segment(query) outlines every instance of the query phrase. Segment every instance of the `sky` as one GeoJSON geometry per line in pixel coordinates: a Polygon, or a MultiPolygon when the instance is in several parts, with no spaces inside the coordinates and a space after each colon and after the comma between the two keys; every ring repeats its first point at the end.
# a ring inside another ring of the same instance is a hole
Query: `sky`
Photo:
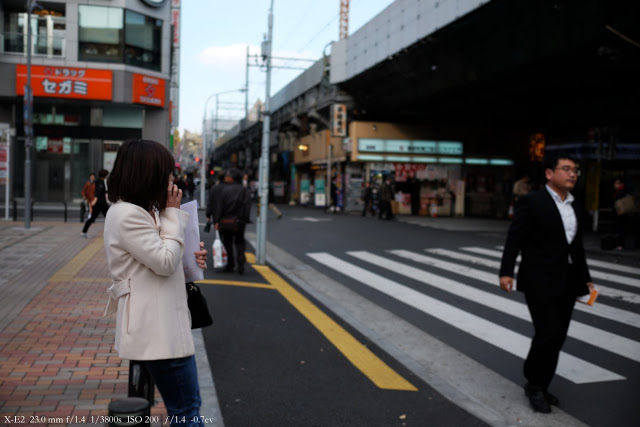
{"type": "MultiPolygon", "coordinates": [[[[260,56],[260,47],[264,37],[268,32],[268,16],[271,0],[181,0],[181,30],[179,96],[179,130],[181,137],[185,130],[201,133],[205,107],[207,103],[207,118],[215,115],[215,94],[218,93],[218,117],[240,119],[244,117],[244,105],[245,95],[237,90],[245,87],[246,77],[246,54],[248,45],[251,55],[260,56]]],[[[326,45],[339,39],[339,22],[340,0],[274,0],[272,57],[309,59],[315,61],[321,58],[326,45]]],[[[391,4],[394,0],[350,0],[349,21],[349,34],[352,34],[391,4]]],[[[249,66],[249,108],[259,99],[264,101],[266,93],[266,72],[258,66],[249,66]]],[[[275,94],[304,71],[274,68],[272,69],[271,96],[275,94]]],[[[297,67],[310,66],[313,62],[273,60],[271,64],[297,67]]],[[[250,63],[256,65],[256,60],[252,59],[250,63]]]]}

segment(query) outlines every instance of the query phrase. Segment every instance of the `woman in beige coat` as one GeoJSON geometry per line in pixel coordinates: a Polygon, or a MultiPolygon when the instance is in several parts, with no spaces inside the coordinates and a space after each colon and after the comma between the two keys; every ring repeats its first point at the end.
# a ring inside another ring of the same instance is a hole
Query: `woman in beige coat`
{"type": "MultiPolygon", "coordinates": [[[[117,313],[115,346],[120,358],[139,361],[149,372],[163,397],[172,425],[190,425],[198,422],[200,399],[189,313],[182,262],[185,230],[189,214],[179,209],[182,193],[173,182],[174,159],[165,147],[155,141],[135,140],[125,142],[119,149],[108,183],[109,199],[113,202],[105,221],[104,240],[108,264],[113,283],[108,292],[110,297],[105,314],[117,313]]],[[[200,265],[204,268],[206,250],[195,253],[200,265]]]]}

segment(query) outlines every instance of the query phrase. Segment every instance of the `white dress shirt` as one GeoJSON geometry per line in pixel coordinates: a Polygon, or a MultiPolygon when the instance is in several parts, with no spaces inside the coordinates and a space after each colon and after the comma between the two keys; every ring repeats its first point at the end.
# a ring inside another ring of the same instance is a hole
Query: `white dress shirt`
{"type": "Polygon", "coordinates": [[[577,219],[572,204],[574,197],[570,192],[564,201],[558,194],[551,189],[549,185],[545,186],[555,203],[560,213],[568,244],[571,244],[577,233],[577,219]]]}

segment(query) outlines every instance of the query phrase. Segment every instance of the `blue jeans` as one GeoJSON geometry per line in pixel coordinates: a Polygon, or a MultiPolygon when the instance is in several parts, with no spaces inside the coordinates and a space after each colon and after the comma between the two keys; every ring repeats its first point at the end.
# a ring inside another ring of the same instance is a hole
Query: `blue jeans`
{"type": "Polygon", "coordinates": [[[191,426],[200,425],[199,411],[201,403],[195,359],[195,355],[182,358],[148,361],[142,362],[152,377],[164,401],[168,413],[171,426],[191,426]]]}

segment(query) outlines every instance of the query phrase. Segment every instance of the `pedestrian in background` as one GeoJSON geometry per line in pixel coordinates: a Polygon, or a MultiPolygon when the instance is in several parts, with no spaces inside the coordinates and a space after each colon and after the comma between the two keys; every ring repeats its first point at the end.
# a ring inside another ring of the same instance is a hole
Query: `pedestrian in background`
{"type": "Polygon", "coordinates": [[[579,172],[573,159],[563,154],[545,158],[545,175],[547,182],[546,188],[523,195],[517,203],[513,220],[508,232],[500,269],[499,285],[504,291],[511,292],[513,288],[515,263],[519,252],[523,256],[519,268],[517,290],[523,292],[532,320],[535,332],[528,355],[524,364],[524,374],[528,382],[525,386],[525,393],[534,411],[544,413],[551,412],[550,405],[559,406],[559,399],[550,393],[548,389],[556,370],[559,354],[566,337],[576,297],[587,294],[593,288],[585,257],[580,226],[573,202],[574,198],[570,192],[576,184],[579,172]]]}
{"type": "Polygon", "coordinates": [[[629,227],[630,212],[624,212],[618,208],[616,208],[616,202],[623,199],[630,194],[626,187],[625,183],[622,179],[618,178],[614,181],[613,186],[614,192],[612,196],[612,203],[614,218],[615,235],[616,245],[616,250],[623,250],[626,236],[630,233],[629,227]]]}
{"type": "Polygon", "coordinates": [[[394,218],[392,211],[391,203],[394,199],[394,194],[391,182],[389,178],[385,178],[381,187],[380,192],[380,205],[379,218],[382,219],[390,220],[394,218]]]}
{"type": "Polygon", "coordinates": [[[105,180],[109,173],[106,169],[101,169],[98,174],[98,179],[95,183],[94,196],[91,202],[92,209],[91,211],[91,215],[85,223],[81,234],[85,237],[89,237],[87,233],[89,228],[96,220],[101,212],[106,219],[107,212],[109,208],[107,201],[107,185],[105,180]]]}
{"type": "Polygon", "coordinates": [[[364,184],[364,188],[362,192],[362,196],[363,206],[362,216],[366,216],[366,212],[371,212],[372,216],[375,216],[375,213],[373,209],[373,190],[370,183],[365,181],[364,184]]]}
{"type": "MultiPolygon", "coordinates": [[[[120,358],[139,362],[150,374],[162,397],[173,425],[198,425],[199,410],[201,402],[194,354],[195,350],[191,332],[191,321],[187,300],[182,260],[184,249],[185,230],[189,216],[187,212],[180,210],[182,192],[173,182],[174,159],[169,151],[158,142],[145,140],[126,141],[118,151],[109,183],[109,198],[113,203],[105,222],[104,241],[108,265],[113,283],[108,292],[110,297],[105,312],[106,316],[117,312],[115,346],[120,358]],[[185,423],[178,422],[184,417],[185,423]]],[[[206,250],[194,253],[199,266],[205,268],[206,250]]]]}
{"type": "Polygon", "coordinates": [[[414,170],[409,170],[408,175],[407,184],[409,191],[410,195],[411,211],[411,215],[415,216],[419,216],[420,206],[420,195],[421,183],[417,178],[414,170]]]}
{"type": "Polygon", "coordinates": [[[89,176],[89,180],[85,182],[85,183],[81,192],[81,195],[83,199],[83,209],[86,205],[86,210],[88,210],[88,214],[87,219],[91,218],[92,208],[92,203],[94,199],[95,195],[95,185],[96,175],[92,172],[89,176]]]}
{"type": "Polygon", "coordinates": [[[235,167],[225,172],[224,183],[214,186],[210,191],[206,214],[207,220],[213,223],[215,229],[219,231],[220,237],[228,255],[228,262],[223,272],[233,272],[236,266],[238,274],[243,274],[245,261],[245,239],[244,235],[245,227],[249,220],[251,203],[249,190],[242,185],[242,172],[235,167]]]}
{"type": "Polygon", "coordinates": [[[517,202],[519,198],[529,193],[531,189],[530,178],[528,175],[524,175],[523,177],[515,182],[513,186],[513,203],[517,202]]]}

